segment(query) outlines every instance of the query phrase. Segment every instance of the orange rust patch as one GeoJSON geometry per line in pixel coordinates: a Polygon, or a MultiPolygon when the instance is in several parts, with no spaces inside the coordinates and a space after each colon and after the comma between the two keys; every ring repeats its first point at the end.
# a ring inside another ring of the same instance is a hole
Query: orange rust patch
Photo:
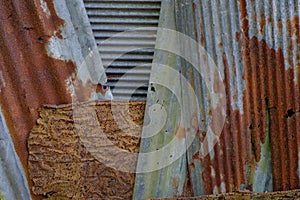
{"type": "Polygon", "coordinates": [[[261,21],[259,22],[260,26],[260,31],[259,29],[260,34],[263,34],[265,29],[266,22],[264,13],[261,13],[261,17],[260,15],[261,21]]]}
{"type": "MultiPolygon", "coordinates": [[[[202,175],[203,181],[211,184],[205,184],[205,192],[208,194],[213,192],[213,186],[220,187],[221,183],[225,180],[226,191],[239,190],[242,183],[247,189],[252,190],[251,182],[246,182],[252,179],[252,175],[246,172],[257,170],[256,165],[261,158],[261,144],[266,141],[267,130],[269,130],[271,141],[272,160],[273,170],[273,184],[275,190],[285,190],[299,188],[299,179],[297,174],[298,166],[297,162],[298,158],[299,130],[300,115],[295,112],[300,110],[300,99],[299,78],[297,83],[295,83],[295,76],[299,76],[299,66],[295,66],[291,69],[285,70],[285,60],[282,48],[277,50],[270,48],[264,40],[259,41],[257,37],[250,38],[248,33],[249,29],[249,24],[247,10],[247,4],[245,0],[239,0],[240,4],[240,9],[241,33],[237,33],[235,39],[240,39],[239,36],[242,35],[242,48],[244,68],[243,78],[246,84],[246,88],[244,92],[243,105],[244,114],[241,114],[239,110],[232,110],[231,101],[232,92],[230,86],[230,75],[229,70],[234,66],[229,66],[227,60],[227,54],[223,55],[226,92],[227,103],[226,118],[225,126],[222,132],[219,143],[214,148],[214,159],[207,156],[202,160],[204,170],[202,175]],[[211,177],[212,169],[216,172],[216,178],[211,177]]],[[[274,23],[271,18],[268,23],[274,23]]],[[[217,85],[213,88],[217,89],[217,85]]]]}
{"type": "Polygon", "coordinates": [[[193,161],[194,160],[200,160],[201,159],[200,156],[200,152],[198,152],[196,153],[192,156],[193,161]]]}
{"type": "Polygon", "coordinates": [[[198,118],[197,113],[194,113],[190,123],[192,124],[190,124],[193,129],[193,131],[198,131],[199,127],[198,118]]]}
{"type": "MultiPolygon", "coordinates": [[[[1,107],[14,142],[16,151],[23,165],[28,178],[27,161],[28,157],[27,140],[30,131],[35,124],[38,117],[38,109],[45,104],[66,104],[72,101],[70,94],[66,87],[66,81],[75,71],[75,64],[72,62],[66,62],[47,57],[46,46],[50,37],[55,34],[60,38],[60,27],[66,23],[57,16],[52,0],[46,0],[51,16],[46,16],[42,9],[39,1],[15,1],[9,0],[5,2],[5,6],[0,6],[0,18],[6,20],[0,20],[0,69],[6,84],[1,88],[0,101],[1,107]]],[[[31,181],[28,185],[32,186],[31,181]]]]}
{"type": "MultiPolygon", "coordinates": [[[[294,69],[285,70],[284,56],[281,48],[277,50],[268,47],[264,40],[259,41],[257,37],[250,38],[248,33],[249,25],[245,0],[240,0],[240,9],[243,35],[242,50],[243,48],[244,76],[246,84],[246,88],[243,102],[245,115],[241,118],[243,123],[241,124],[242,132],[249,131],[251,140],[252,148],[256,161],[260,160],[260,142],[264,142],[267,128],[269,129],[271,140],[272,161],[273,169],[273,182],[274,190],[285,190],[299,188],[299,182],[297,173],[298,165],[294,160],[298,160],[297,140],[291,138],[298,138],[297,133],[297,121],[299,122],[299,117],[291,121],[287,121],[286,114],[299,109],[299,85],[294,83],[294,69]]],[[[299,43],[299,20],[295,16],[294,22],[288,23],[289,29],[292,34],[297,35],[297,40],[299,43]]]]}
{"type": "Polygon", "coordinates": [[[180,140],[182,140],[186,138],[186,133],[185,128],[179,126],[179,127],[176,128],[176,138],[180,140]]]}
{"type": "Polygon", "coordinates": [[[300,34],[299,36],[300,30],[300,25],[299,16],[294,16],[291,21],[288,21],[290,26],[290,30],[292,34],[293,35],[297,36],[297,39],[299,39],[300,34]]]}
{"type": "Polygon", "coordinates": [[[237,32],[235,34],[235,40],[237,43],[240,39],[240,34],[241,33],[237,32]]]}

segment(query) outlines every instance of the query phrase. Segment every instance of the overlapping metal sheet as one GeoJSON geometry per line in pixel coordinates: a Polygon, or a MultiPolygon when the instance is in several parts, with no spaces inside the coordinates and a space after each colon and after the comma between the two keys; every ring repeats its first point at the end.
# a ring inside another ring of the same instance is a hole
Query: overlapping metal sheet
{"type": "Polygon", "coordinates": [[[85,5],[97,44],[105,67],[108,78],[108,83],[116,100],[123,100],[136,99],[145,100],[147,96],[147,92],[156,37],[156,28],[158,24],[161,0],[148,0],[144,1],[136,0],[125,1],[119,0],[84,0],[85,5]]]}
{"type": "MultiPolygon", "coordinates": [[[[299,68],[300,64],[299,31],[299,0],[274,0],[270,1],[250,0],[232,0],[228,1],[210,0],[201,0],[179,1],[165,1],[165,6],[174,7],[170,10],[163,9],[160,26],[171,27],[166,17],[173,17],[175,29],[196,40],[206,51],[211,57],[217,66],[224,83],[226,92],[226,118],[224,127],[218,142],[210,153],[204,157],[199,156],[199,152],[204,143],[196,137],[196,142],[189,147],[186,154],[167,168],[153,172],[136,175],[135,199],[150,197],[165,197],[186,195],[183,189],[187,183],[191,185],[191,191],[193,196],[241,190],[249,190],[258,192],[286,190],[299,188],[299,177],[300,113],[300,89],[299,85],[300,79],[299,68]],[[184,173],[184,166],[188,166],[189,179],[171,172],[184,173]]],[[[203,80],[197,78],[193,70],[182,67],[181,62],[175,58],[172,63],[177,63],[177,68],[172,67],[181,72],[195,88],[200,105],[199,129],[201,134],[200,138],[206,136],[213,109],[209,103],[209,91],[203,80]]],[[[162,106],[166,108],[168,114],[173,120],[163,128],[155,138],[142,141],[141,152],[152,152],[158,143],[164,146],[170,144],[170,139],[178,134],[178,129],[174,128],[174,120],[180,118],[180,112],[163,102],[162,106]],[[171,131],[167,137],[165,130],[171,131]]],[[[152,106],[172,97],[173,93],[166,94],[164,89],[153,84],[155,88],[148,100],[146,114],[152,106]]],[[[190,102],[183,104],[178,104],[179,109],[189,110],[192,106],[190,102]]],[[[150,157],[147,161],[140,162],[146,165],[157,162],[157,157],[150,157]]],[[[157,58],[161,60],[171,58],[166,55],[157,54],[157,58]]],[[[187,141],[191,131],[187,126],[185,132],[187,141]]],[[[175,77],[173,84],[176,85],[178,81],[175,77]]],[[[145,137],[152,133],[144,132],[145,137]]],[[[147,120],[152,118],[151,113],[147,120]]],[[[173,61],[168,60],[167,65],[173,61]]],[[[154,76],[158,75],[153,71],[154,76]]]]}
{"type": "MultiPolygon", "coordinates": [[[[177,25],[180,31],[194,38],[203,46],[216,62],[226,87],[227,97],[227,118],[219,143],[214,147],[214,151],[203,159],[195,156],[189,161],[189,167],[178,172],[189,172],[189,182],[185,181],[186,175],[175,174],[171,172],[160,180],[170,181],[170,175],[176,175],[167,196],[208,194],[247,189],[260,192],[285,190],[299,188],[300,161],[299,157],[300,147],[300,86],[300,69],[299,0],[231,0],[227,1],[215,0],[195,0],[181,1],[174,1],[177,5],[176,13],[177,25]],[[184,191],[189,189],[191,193],[184,191]]],[[[38,109],[45,104],[63,104],[72,102],[72,87],[68,88],[78,70],[78,64],[88,51],[80,51],[84,40],[78,41],[75,28],[63,29],[72,21],[65,12],[68,6],[63,1],[41,0],[29,1],[1,0],[0,5],[0,78],[1,82],[0,102],[4,117],[15,146],[16,151],[26,171],[28,154],[26,142],[30,131],[38,118],[38,109]],[[61,40],[66,42],[62,46],[61,40]]],[[[160,188],[160,193],[154,190],[153,194],[159,197],[163,196],[164,182],[157,182],[148,188],[160,188]]],[[[204,104],[200,116],[210,115],[208,105],[204,104]]],[[[205,101],[206,89],[202,86],[199,89],[205,101]]],[[[196,86],[202,85],[195,79],[196,86]]],[[[187,162],[185,157],[181,162],[187,162]]]]}
{"type": "MultiPolygon", "coordinates": [[[[27,142],[28,136],[30,131],[36,123],[38,116],[38,109],[45,104],[53,104],[55,105],[69,103],[73,101],[79,101],[88,100],[89,97],[83,95],[86,90],[86,84],[90,84],[104,83],[106,79],[98,51],[93,52],[96,46],[84,7],[82,1],[62,1],[44,0],[26,1],[4,0],[0,2],[0,101],[2,112],[13,141],[15,149],[25,170],[27,179],[31,188],[31,182],[28,177],[27,158],[28,160],[27,142]]],[[[0,165],[5,168],[14,166],[0,165]]],[[[17,181],[12,175],[11,179],[17,181]]],[[[16,187],[14,191],[22,191],[17,189],[16,187]]],[[[6,150],[13,151],[10,149],[6,148],[6,150]]],[[[26,196],[25,191],[22,195],[26,196]]],[[[10,164],[8,160],[6,165],[10,164]]],[[[19,174],[20,178],[23,174],[19,174]]]]}
{"type": "Polygon", "coordinates": [[[31,199],[27,181],[24,170],[16,153],[14,149],[14,145],[8,130],[2,113],[0,115],[0,174],[0,200],[11,199],[26,199],[30,200],[31,199]]]}

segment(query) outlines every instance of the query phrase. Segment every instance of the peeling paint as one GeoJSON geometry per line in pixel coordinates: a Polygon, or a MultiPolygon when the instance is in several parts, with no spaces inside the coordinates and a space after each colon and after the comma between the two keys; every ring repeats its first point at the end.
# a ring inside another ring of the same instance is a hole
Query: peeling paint
{"type": "MultiPolygon", "coordinates": [[[[203,136],[210,135],[207,125],[211,121],[208,117],[213,111],[208,103],[209,99],[208,90],[203,82],[196,80],[192,83],[193,87],[202,92],[195,93],[200,96],[199,131],[199,141],[194,143],[191,149],[196,149],[191,156],[191,161],[187,164],[193,195],[199,195],[244,190],[259,192],[295,189],[299,188],[299,151],[300,137],[299,125],[300,119],[296,112],[300,109],[299,68],[299,17],[299,4],[294,1],[261,1],[257,0],[221,1],[191,0],[193,1],[175,1],[175,11],[174,21],[168,21],[168,25],[172,26],[177,23],[177,30],[195,37],[216,63],[226,86],[226,98],[227,102],[226,123],[218,142],[208,156],[202,159],[198,159],[199,149],[210,147],[209,142],[203,144],[202,140],[203,136]]],[[[153,95],[157,95],[157,100],[167,99],[166,94],[157,93],[161,89],[157,86],[153,95]]],[[[160,23],[164,24],[170,18],[162,18],[160,23]]],[[[169,57],[169,63],[177,62],[169,57]]],[[[203,63],[208,63],[207,59],[201,58],[203,63]]],[[[187,75],[189,79],[193,78],[193,73],[187,75]]],[[[182,92],[183,99],[187,93],[182,92]]],[[[174,13],[168,13],[169,17],[174,13]]],[[[210,138],[211,142],[216,138],[210,138]]],[[[187,134],[190,129],[186,128],[187,134]]],[[[188,102],[185,106],[190,106],[188,102]]]]}
{"type": "MultiPolygon", "coordinates": [[[[27,177],[28,175],[27,160],[28,156],[27,145],[27,139],[30,131],[35,124],[38,117],[38,109],[45,104],[64,104],[72,102],[71,91],[68,87],[73,76],[78,76],[82,80],[87,80],[87,72],[79,68],[83,59],[88,54],[83,54],[80,49],[92,47],[78,41],[78,36],[74,30],[67,5],[65,1],[58,0],[30,1],[22,1],[11,0],[5,1],[5,5],[0,6],[0,26],[0,58],[1,84],[0,103],[11,135],[18,155],[24,167],[27,177]]],[[[93,73],[92,79],[97,83],[104,83],[106,80],[105,74],[100,72],[105,70],[99,65],[97,69],[99,73],[93,73]]],[[[83,13],[79,11],[78,18],[82,17],[83,13]]],[[[30,188],[32,183],[28,178],[30,188]]],[[[94,41],[92,34],[90,39],[94,41]]],[[[83,100],[89,99],[91,94],[89,94],[88,98],[83,100]]],[[[34,194],[33,198],[38,199],[34,194]]],[[[73,90],[77,89],[73,85],[73,90]]],[[[77,3],[72,0],[71,3],[77,3]]],[[[88,64],[89,67],[94,65],[88,64]]]]}
{"type": "Polygon", "coordinates": [[[40,0],[41,6],[44,12],[49,16],[51,15],[51,14],[46,2],[44,0],[40,0]]]}

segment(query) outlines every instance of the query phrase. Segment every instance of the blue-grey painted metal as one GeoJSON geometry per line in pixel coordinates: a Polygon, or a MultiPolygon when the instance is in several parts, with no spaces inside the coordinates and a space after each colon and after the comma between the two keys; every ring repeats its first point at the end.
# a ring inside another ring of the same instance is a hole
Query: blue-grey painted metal
{"type": "Polygon", "coordinates": [[[6,200],[15,199],[30,200],[31,198],[29,189],[25,173],[21,163],[14,149],[14,145],[8,129],[4,118],[2,112],[0,112],[0,200],[1,196],[6,200]]]}
{"type": "MultiPolygon", "coordinates": [[[[162,130],[159,131],[158,134],[151,138],[146,138],[141,141],[140,153],[147,153],[156,151],[172,141],[177,131],[181,126],[182,113],[180,109],[180,99],[176,99],[181,96],[180,77],[173,77],[172,74],[164,73],[163,66],[159,66],[153,65],[150,80],[150,88],[148,93],[144,123],[151,123],[151,120],[154,120],[153,111],[151,106],[158,103],[161,107],[156,109],[166,109],[167,120],[162,130]],[[173,91],[171,91],[166,87],[156,83],[154,79],[162,79],[167,80],[167,82],[173,83],[172,87],[173,91]],[[174,93],[180,94],[177,97],[174,93]]],[[[139,173],[136,176],[133,199],[140,200],[146,199],[150,197],[173,197],[179,195],[183,195],[185,186],[187,183],[187,158],[184,153],[180,158],[165,168],[149,172],[139,173]]],[[[164,0],[162,4],[159,27],[176,30],[175,17],[175,5],[173,0],[164,0]]],[[[169,66],[173,69],[178,71],[182,68],[178,64],[179,58],[175,55],[157,50],[155,53],[153,63],[159,63],[169,66]]],[[[137,171],[149,166],[149,168],[157,163],[161,159],[155,156],[145,160],[140,155],[137,166],[137,171]]],[[[176,151],[166,151],[158,156],[166,160],[171,157],[175,157],[176,151]]],[[[143,129],[142,137],[147,137],[155,128],[151,129],[143,129]]],[[[184,140],[176,147],[179,149],[185,149],[185,142],[184,140]]],[[[163,121],[163,116],[161,115],[156,116],[163,121]]],[[[172,41],[171,44],[176,46],[176,41],[172,41]]],[[[162,35],[158,34],[158,41],[162,35]]]]}
{"type": "Polygon", "coordinates": [[[104,69],[92,31],[84,6],[83,2],[80,0],[73,1],[69,0],[63,1],[54,1],[55,8],[58,15],[66,22],[65,26],[61,27],[62,34],[65,39],[61,39],[55,36],[51,38],[47,49],[49,55],[58,59],[65,60],[71,60],[76,63],[77,69],[77,73],[78,79],[85,83],[91,81],[94,85],[99,83],[103,84],[107,82],[106,75],[104,69]]]}

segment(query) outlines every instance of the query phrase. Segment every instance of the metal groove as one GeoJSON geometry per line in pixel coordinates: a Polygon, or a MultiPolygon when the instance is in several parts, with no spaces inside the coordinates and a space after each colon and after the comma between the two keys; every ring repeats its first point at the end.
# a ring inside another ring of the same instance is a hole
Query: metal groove
{"type": "MultiPolygon", "coordinates": [[[[187,150],[189,178],[192,196],[198,196],[206,194],[215,194],[243,190],[249,190],[254,192],[281,191],[299,189],[300,185],[300,159],[299,155],[300,135],[300,75],[299,71],[300,63],[300,39],[299,0],[231,0],[227,1],[211,0],[183,0],[173,1],[165,1],[164,18],[159,26],[170,26],[176,21],[176,30],[196,39],[200,43],[215,62],[224,81],[227,105],[225,124],[219,141],[205,158],[199,158],[199,149],[197,145],[206,145],[198,141],[187,150]],[[172,8],[177,4],[177,10],[172,8]],[[166,11],[168,6],[170,10],[166,11]]],[[[179,178],[173,174],[167,174],[168,169],[176,169],[186,164],[184,160],[152,173],[137,175],[135,189],[135,199],[161,196],[168,197],[185,195],[183,190],[186,179],[183,174],[179,178]],[[172,179],[174,188],[168,187],[172,179]],[[152,188],[153,184],[161,187],[152,188]]],[[[209,104],[209,93],[204,82],[191,75],[187,78],[193,84],[201,107],[199,124],[200,132],[207,133],[207,125],[210,120],[210,112],[213,108],[209,104]]],[[[156,86],[154,91],[149,91],[149,96],[146,108],[150,108],[156,103],[173,97],[162,89],[156,86]]],[[[167,142],[164,135],[142,141],[141,151],[146,152],[157,143],[167,142]]],[[[174,119],[179,116],[170,108],[166,106],[167,110],[174,119]]],[[[155,163],[156,157],[144,161],[145,165],[155,163]]],[[[190,106],[188,102],[177,107],[186,108],[190,106]]],[[[180,63],[176,64],[182,68],[181,73],[185,68],[180,63]]],[[[172,129],[174,125],[167,124],[168,129],[172,129]]],[[[161,53],[159,59],[166,59],[161,53]]],[[[176,134],[176,129],[169,134],[176,134]]]]}
{"type": "Polygon", "coordinates": [[[102,58],[103,63],[106,68],[106,73],[108,77],[108,83],[111,87],[115,100],[127,100],[131,98],[130,92],[133,92],[132,88],[138,89],[133,93],[134,99],[145,100],[147,95],[147,88],[138,81],[142,80],[144,84],[148,85],[150,71],[153,58],[155,42],[156,40],[156,28],[158,25],[161,1],[157,0],[152,0],[142,1],[138,0],[112,1],[94,1],[84,0],[85,7],[92,27],[95,38],[99,47],[99,51],[102,58]],[[127,52],[129,46],[141,47],[138,50],[127,52]],[[121,32],[139,28],[139,32],[129,32],[123,33],[121,32]],[[114,36],[114,39],[110,41],[106,40],[114,36]],[[130,85],[130,90],[126,87],[130,85]],[[122,33],[120,36],[115,34],[122,33]]]}

